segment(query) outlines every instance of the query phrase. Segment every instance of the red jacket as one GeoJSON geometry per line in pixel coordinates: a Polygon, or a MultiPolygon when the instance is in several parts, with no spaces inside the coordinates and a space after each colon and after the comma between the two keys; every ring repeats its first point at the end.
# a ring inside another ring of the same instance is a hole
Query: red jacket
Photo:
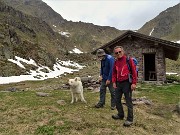
{"type": "MultiPolygon", "coordinates": [[[[117,81],[121,82],[127,80],[128,80],[128,75],[130,72],[128,68],[128,67],[126,59],[127,58],[125,55],[123,56],[122,57],[117,59],[114,64],[112,77],[112,81],[113,83],[117,81]]],[[[132,84],[136,84],[137,82],[137,76],[136,67],[132,59],[133,58],[130,58],[129,63],[132,70],[132,84]]]]}

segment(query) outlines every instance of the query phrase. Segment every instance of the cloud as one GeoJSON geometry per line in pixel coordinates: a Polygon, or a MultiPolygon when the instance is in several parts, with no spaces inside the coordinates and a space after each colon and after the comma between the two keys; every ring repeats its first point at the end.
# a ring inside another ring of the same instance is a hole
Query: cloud
{"type": "Polygon", "coordinates": [[[171,1],[167,0],[135,0],[116,0],[112,1],[108,0],[88,0],[84,1],[80,0],[65,0],[67,1],[61,0],[42,0],[45,2],[50,6],[57,12],[65,19],[75,21],[79,21],[92,23],[96,25],[107,26],[111,26],[121,30],[126,29],[138,29],[144,25],[147,21],[149,21],[155,17],[161,12],[165,10],[169,7],[173,6],[179,3],[179,0],[175,0],[171,1]]]}

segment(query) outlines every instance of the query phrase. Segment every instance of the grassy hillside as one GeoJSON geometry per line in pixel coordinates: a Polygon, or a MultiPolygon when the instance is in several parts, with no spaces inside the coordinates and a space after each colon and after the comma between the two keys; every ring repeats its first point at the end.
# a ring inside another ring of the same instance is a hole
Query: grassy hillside
{"type": "Polygon", "coordinates": [[[171,59],[166,59],[166,72],[175,72],[180,74],[180,54],[179,57],[177,61],[169,60],[171,59]]]}
{"type": "Polygon", "coordinates": [[[176,24],[173,26],[172,33],[167,36],[163,37],[162,39],[163,39],[171,41],[179,41],[180,39],[180,23],[176,24]]]}
{"type": "Polygon", "coordinates": [[[46,22],[51,26],[54,31],[59,32],[69,32],[70,34],[69,38],[64,38],[64,41],[67,48],[69,50],[73,49],[74,47],[75,46],[84,52],[90,52],[94,49],[99,47],[115,38],[121,34],[123,32],[115,28],[107,26],[98,26],[91,23],[77,22],[68,21],[64,19],[61,15],[57,13],[49,6],[41,0],[1,0],[3,1],[10,6],[24,13],[41,19],[46,22]]]}
{"type": "Polygon", "coordinates": [[[25,74],[26,72],[16,66],[15,64],[8,62],[8,59],[14,59],[15,55],[25,59],[31,59],[35,60],[38,64],[49,66],[51,69],[56,60],[56,58],[63,58],[63,57],[67,51],[68,51],[66,47],[67,45],[66,39],[53,31],[51,27],[44,21],[36,17],[35,17],[28,15],[9,6],[0,1],[0,21],[1,19],[0,26],[0,63],[4,63],[0,66],[0,76],[7,76],[25,74]],[[17,67],[12,69],[7,67],[17,67]]]}
{"type": "MultiPolygon", "coordinates": [[[[31,85],[35,85],[41,87],[42,83],[49,85],[56,80],[47,80],[43,82],[27,82],[0,86],[0,128],[0,134],[6,135],[27,134],[39,134],[46,135],[61,134],[66,135],[70,134],[87,135],[100,135],[105,134],[110,135],[122,135],[131,133],[135,135],[164,134],[171,134],[175,135],[180,133],[179,131],[180,125],[180,119],[177,114],[173,110],[175,109],[175,105],[179,102],[179,93],[180,85],[165,85],[161,86],[149,85],[139,85],[138,89],[133,93],[133,97],[137,98],[145,96],[149,99],[152,100],[153,104],[149,105],[142,104],[134,106],[134,123],[132,127],[126,128],[122,126],[124,121],[116,120],[116,121],[111,118],[111,115],[116,114],[116,110],[110,110],[110,94],[108,91],[105,108],[99,109],[94,108],[94,106],[99,99],[99,93],[94,93],[85,89],[84,94],[87,104],[82,103],[78,102],[74,104],[70,104],[71,98],[71,94],[67,89],[61,90],[51,90],[47,88],[44,92],[50,93],[50,97],[40,97],[36,96],[36,90],[26,87],[26,84],[31,85]],[[3,90],[9,87],[20,87],[26,91],[12,92],[1,92],[3,90]],[[59,100],[64,100],[64,104],[60,105],[56,103],[59,100]]],[[[126,112],[127,112],[126,106],[123,105],[126,112]]]]}
{"type": "Polygon", "coordinates": [[[71,34],[70,35],[69,40],[74,44],[69,46],[72,48],[73,46],[77,46],[77,47],[85,52],[90,52],[99,47],[112,40],[124,32],[109,26],[98,26],[91,23],[75,22],[68,21],[70,22],[68,22],[67,22],[54,28],[54,30],[67,31],[71,34]]]}

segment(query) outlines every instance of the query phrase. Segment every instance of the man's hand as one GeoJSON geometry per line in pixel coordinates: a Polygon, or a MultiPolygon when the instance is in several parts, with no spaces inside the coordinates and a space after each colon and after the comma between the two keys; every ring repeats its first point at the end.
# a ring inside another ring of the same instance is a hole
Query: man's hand
{"type": "Polygon", "coordinates": [[[136,89],[136,85],[134,83],[133,85],[132,83],[131,88],[132,91],[136,89]]]}
{"type": "Polygon", "coordinates": [[[99,82],[103,81],[102,80],[102,76],[103,75],[99,76],[99,82]]]}
{"type": "Polygon", "coordinates": [[[106,86],[110,84],[110,80],[107,80],[106,82],[106,86]]]}
{"type": "Polygon", "coordinates": [[[117,88],[116,83],[113,83],[113,88],[116,89],[117,88]]]}

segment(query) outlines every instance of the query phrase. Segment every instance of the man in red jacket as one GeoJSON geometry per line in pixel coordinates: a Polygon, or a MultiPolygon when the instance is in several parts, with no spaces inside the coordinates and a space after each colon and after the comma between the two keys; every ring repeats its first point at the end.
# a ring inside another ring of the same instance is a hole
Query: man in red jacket
{"type": "Polygon", "coordinates": [[[129,63],[129,64],[131,68],[131,72],[129,69],[127,63],[127,57],[124,52],[123,47],[119,46],[117,46],[114,48],[114,52],[116,59],[116,60],[114,64],[112,77],[113,87],[115,88],[115,92],[116,106],[118,113],[117,115],[112,115],[112,118],[115,119],[119,119],[123,120],[124,118],[124,112],[123,107],[121,101],[122,95],[124,94],[128,111],[127,118],[125,122],[124,121],[124,126],[129,126],[133,124],[133,112],[132,95],[132,91],[135,90],[136,86],[137,78],[136,68],[132,58],[130,58],[129,63]],[[132,75],[132,80],[130,83],[129,79],[129,76],[130,72],[132,75]]]}

